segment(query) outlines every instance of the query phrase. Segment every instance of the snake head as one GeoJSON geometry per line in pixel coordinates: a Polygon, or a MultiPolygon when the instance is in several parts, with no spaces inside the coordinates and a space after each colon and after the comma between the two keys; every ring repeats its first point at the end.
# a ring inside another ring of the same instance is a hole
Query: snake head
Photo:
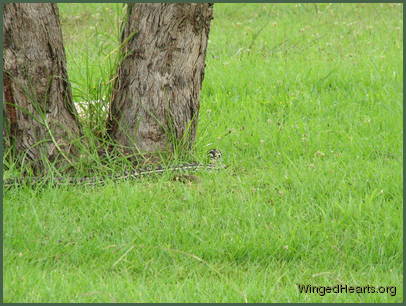
{"type": "Polygon", "coordinates": [[[208,156],[210,160],[211,164],[212,163],[216,162],[221,159],[222,155],[221,151],[216,149],[210,149],[212,150],[208,151],[208,156]]]}

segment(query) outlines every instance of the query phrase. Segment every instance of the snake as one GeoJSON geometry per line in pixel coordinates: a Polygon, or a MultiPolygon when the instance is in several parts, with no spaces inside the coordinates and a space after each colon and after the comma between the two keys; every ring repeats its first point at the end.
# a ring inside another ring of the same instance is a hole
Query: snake
{"type": "MultiPolygon", "coordinates": [[[[153,175],[162,174],[168,172],[180,172],[178,171],[195,172],[201,170],[217,170],[225,168],[227,167],[220,162],[222,155],[221,151],[216,149],[208,150],[209,164],[193,163],[183,164],[167,167],[162,167],[160,166],[153,168],[134,169],[129,171],[125,171],[111,176],[110,179],[113,181],[120,181],[140,178],[153,175]]],[[[48,182],[55,185],[97,185],[102,183],[106,180],[102,177],[55,177],[51,180],[39,176],[10,178],[3,181],[3,188],[10,188],[25,185],[34,185],[48,182]]]]}

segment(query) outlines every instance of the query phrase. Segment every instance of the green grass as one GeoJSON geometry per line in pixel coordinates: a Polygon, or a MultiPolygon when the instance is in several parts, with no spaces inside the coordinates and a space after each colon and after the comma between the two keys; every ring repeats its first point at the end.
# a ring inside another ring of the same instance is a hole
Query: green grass
{"type": "MultiPolygon", "coordinates": [[[[215,173],[200,173],[200,183],[189,185],[171,181],[171,176],[119,183],[107,182],[105,186],[88,188],[81,186],[38,189],[28,188],[7,190],[4,195],[4,294],[6,302],[399,302],[403,301],[402,168],[402,103],[403,95],[402,4],[216,4],[208,48],[206,73],[202,91],[196,155],[202,157],[211,146],[222,150],[228,169],[215,173]],[[389,294],[299,294],[297,283],[304,284],[333,286],[339,283],[356,286],[397,286],[396,297],[389,294]]],[[[122,6],[118,4],[59,4],[69,70],[75,100],[93,100],[109,94],[108,81],[114,68],[122,6]]],[[[96,121],[102,123],[102,112],[96,121]]]]}

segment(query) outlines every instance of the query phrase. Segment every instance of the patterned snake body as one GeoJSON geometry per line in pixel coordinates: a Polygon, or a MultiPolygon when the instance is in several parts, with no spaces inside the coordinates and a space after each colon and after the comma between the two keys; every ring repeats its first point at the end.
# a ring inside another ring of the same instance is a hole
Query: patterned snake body
{"type": "MultiPolygon", "coordinates": [[[[119,181],[131,179],[135,179],[147,176],[161,174],[167,172],[173,172],[182,171],[193,172],[201,170],[217,170],[225,168],[225,166],[217,162],[221,157],[221,151],[214,149],[208,152],[210,163],[208,164],[191,163],[170,167],[163,167],[140,169],[135,169],[131,171],[126,171],[117,175],[110,176],[111,181],[119,181]]],[[[95,185],[100,184],[106,180],[102,177],[82,177],[78,178],[72,177],[55,177],[50,182],[57,185],[95,185]]],[[[12,178],[4,180],[3,185],[4,188],[9,188],[26,184],[33,185],[47,182],[46,178],[42,177],[29,177],[27,178],[12,178]]]]}

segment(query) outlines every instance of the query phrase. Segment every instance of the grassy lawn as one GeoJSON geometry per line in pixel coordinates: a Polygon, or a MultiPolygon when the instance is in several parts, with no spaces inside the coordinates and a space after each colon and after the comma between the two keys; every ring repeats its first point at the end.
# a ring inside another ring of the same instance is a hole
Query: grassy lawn
{"type": "MultiPolygon", "coordinates": [[[[228,168],[215,173],[199,172],[200,183],[186,184],[172,181],[170,174],[136,181],[110,182],[98,187],[83,186],[11,189],[4,192],[4,302],[401,302],[403,298],[402,190],[403,34],[402,4],[215,4],[207,56],[206,72],[202,92],[196,156],[204,156],[210,147],[221,149],[228,168]],[[297,283],[318,286],[396,286],[396,293],[336,294],[299,293],[297,283]]],[[[59,4],[70,76],[75,101],[99,99],[107,93],[118,45],[120,19],[124,11],[121,4],[59,4]]]]}

